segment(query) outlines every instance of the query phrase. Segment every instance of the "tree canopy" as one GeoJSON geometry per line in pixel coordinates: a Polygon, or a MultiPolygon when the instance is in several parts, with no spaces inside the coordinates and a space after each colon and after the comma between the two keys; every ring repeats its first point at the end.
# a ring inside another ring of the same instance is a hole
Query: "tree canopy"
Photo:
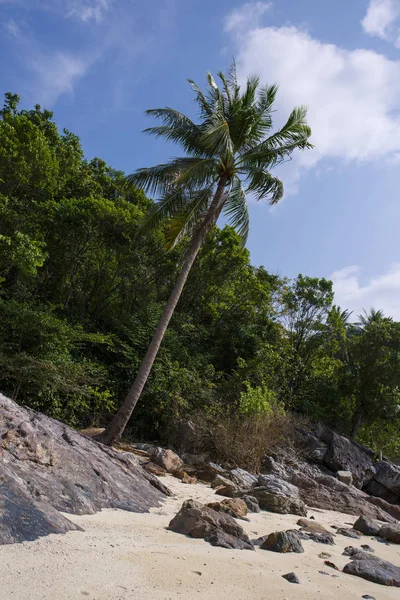
{"type": "MultiPolygon", "coordinates": [[[[76,134],[58,130],[51,113],[38,106],[26,112],[18,109],[18,97],[9,94],[0,116],[0,390],[19,401],[78,427],[105,424],[122,401],[135,374],[177,276],[184,243],[165,253],[166,231],[160,226],[148,231],[138,227],[155,204],[101,159],[86,160],[76,134]]],[[[171,421],[197,412],[263,410],[273,400],[292,412],[322,421],[349,436],[358,422],[357,441],[371,443],[390,456],[400,458],[399,433],[400,324],[377,311],[361,319],[334,305],[333,285],[324,279],[300,276],[291,282],[252,265],[239,234],[230,226],[212,229],[191,272],[141,400],[129,434],[164,439],[171,421]]]]}

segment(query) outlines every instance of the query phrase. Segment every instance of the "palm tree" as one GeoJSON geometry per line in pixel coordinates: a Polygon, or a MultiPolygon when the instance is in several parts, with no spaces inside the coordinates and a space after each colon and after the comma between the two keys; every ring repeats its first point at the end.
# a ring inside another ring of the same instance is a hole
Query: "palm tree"
{"type": "Polygon", "coordinates": [[[200,114],[200,122],[196,123],[183,114],[171,108],[148,109],[147,114],[159,120],[161,124],[144,131],[151,134],[179,144],[185,152],[185,157],[176,158],[165,164],[140,169],[127,178],[131,183],[149,193],[160,196],[145,224],[146,227],[154,227],[167,220],[166,237],[168,245],[172,247],[186,238],[190,240],[185,251],[181,270],[136,378],[123,403],[113,419],[98,439],[109,446],[122,434],[139,399],[190,271],[203,242],[223,211],[229,222],[237,231],[245,245],[249,228],[249,220],[246,194],[251,194],[258,200],[267,199],[272,206],[283,197],[283,183],[268,171],[290,157],[294,150],[313,147],[308,141],[311,131],[306,122],[306,107],[294,108],[282,129],[272,133],[272,113],[277,90],[277,85],[260,87],[258,77],[249,77],[243,93],[237,80],[234,64],[226,75],[219,73],[220,85],[208,73],[208,85],[205,93],[190,79],[200,114]]]}

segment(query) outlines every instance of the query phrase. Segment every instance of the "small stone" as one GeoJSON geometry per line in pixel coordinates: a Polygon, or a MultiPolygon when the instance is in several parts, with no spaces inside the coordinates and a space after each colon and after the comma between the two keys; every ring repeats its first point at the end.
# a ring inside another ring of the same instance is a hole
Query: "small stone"
{"type": "Polygon", "coordinates": [[[336,529],[336,533],[337,533],[341,535],[355,539],[360,539],[361,535],[355,530],[351,528],[344,528],[340,527],[336,529]]]}
{"type": "Polygon", "coordinates": [[[376,600],[376,598],[368,594],[366,594],[361,597],[365,600],[376,600]]]}
{"type": "Polygon", "coordinates": [[[331,557],[331,554],[324,552],[322,552],[317,556],[322,559],[327,559],[331,557]]]}
{"type": "Polygon", "coordinates": [[[325,560],[324,563],[331,568],[336,569],[334,570],[339,570],[337,566],[332,562],[328,560],[325,560]]]}
{"type": "Polygon", "coordinates": [[[367,552],[374,553],[375,551],[372,547],[367,544],[363,544],[362,546],[361,544],[361,548],[367,552]]]}
{"type": "Polygon", "coordinates": [[[291,583],[298,584],[300,584],[300,581],[298,577],[294,572],[290,572],[281,576],[286,580],[291,583]]]}
{"type": "Polygon", "coordinates": [[[320,574],[324,575],[329,576],[329,573],[328,573],[324,571],[319,571],[320,574]]]}

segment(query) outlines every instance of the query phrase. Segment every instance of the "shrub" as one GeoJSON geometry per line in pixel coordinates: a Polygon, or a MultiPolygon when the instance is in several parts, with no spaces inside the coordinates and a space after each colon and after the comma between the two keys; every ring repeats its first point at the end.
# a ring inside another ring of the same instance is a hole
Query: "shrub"
{"type": "Polygon", "coordinates": [[[281,408],[272,405],[268,411],[245,415],[241,414],[229,414],[216,411],[215,414],[196,414],[191,419],[194,424],[194,430],[197,438],[196,444],[200,452],[205,452],[214,461],[236,467],[241,467],[256,473],[260,471],[264,458],[278,448],[281,444],[286,446],[292,442],[295,425],[295,418],[289,413],[285,413],[281,408]]]}

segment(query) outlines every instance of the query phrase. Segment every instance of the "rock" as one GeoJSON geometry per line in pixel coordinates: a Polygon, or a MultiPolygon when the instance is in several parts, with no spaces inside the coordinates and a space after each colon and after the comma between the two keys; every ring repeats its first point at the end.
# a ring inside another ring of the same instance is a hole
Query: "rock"
{"type": "Polygon", "coordinates": [[[374,479],[376,481],[392,492],[395,496],[400,497],[400,466],[396,465],[387,461],[383,460],[375,464],[376,472],[374,479]]]}
{"type": "Polygon", "coordinates": [[[335,433],[334,432],[329,443],[327,452],[324,461],[328,468],[335,472],[340,471],[349,471],[353,476],[354,485],[361,489],[367,482],[373,478],[376,472],[371,458],[357,446],[346,438],[335,433]]]}
{"type": "Polygon", "coordinates": [[[333,477],[326,475],[323,476],[312,473],[308,474],[306,468],[301,472],[297,471],[290,473],[290,480],[292,484],[296,485],[299,491],[300,498],[306,503],[308,507],[312,507],[327,510],[334,510],[353,515],[362,515],[368,518],[391,522],[400,519],[400,506],[395,506],[388,503],[382,499],[369,496],[364,492],[354,487],[350,488],[333,477]]]}
{"type": "Polygon", "coordinates": [[[337,533],[344,536],[355,539],[360,539],[360,537],[361,537],[357,531],[351,528],[344,528],[340,527],[336,529],[336,533],[337,533]]]}
{"type": "Polygon", "coordinates": [[[307,511],[304,502],[300,499],[298,489],[291,484],[280,479],[273,475],[265,475],[259,478],[259,486],[251,489],[251,495],[257,498],[261,509],[282,514],[295,514],[301,516],[307,516],[307,511]]]}
{"type": "Polygon", "coordinates": [[[378,498],[381,498],[387,501],[387,502],[394,503],[398,500],[398,496],[396,495],[383,485],[374,479],[372,479],[365,485],[363,489],[369,494],[378,498]]]}
{"type": "Polygon", "coordinates": [[[143,512],[158,504],[170,492],[158,479],[144,470],[132,453],[116,451],[85,436],[57,421],[30,409],[22,407],[0,394],[0,437],[2,441],[0,452],[0,545],[31,540],[50,533],[62,533],[79,528],[59,512],[82,515],[92,514],[103,508],[118,508],[136,512],[143,512]]]}
{"type": "Polygon", "coordinates": [[[168,528],[175,532],[190,536],[194,538],[203,538],[211,544],[220,546],[224,548],[253,550],[254,548],[247,535],[239,524],[229,515],[214,510],[192,499],[184,502],[181,508],[175,517],[170,522],[168,528]]]}
{"type": "Polygon", "coordinates": [[[190,476],[184,471],[181,478],[182,483],[189,484],[196,484],[197,482],[197,478],[195,477],[190,476]]]}
{"type": "Polygon", "coordinates": [[[248,543],[236,537],[224,532],[219,529],[213,530],[207,530],[204,536],[204,540],[211,544],[212,546],[216,546],[221,547],[226,549],[241,550],[254,550],[250,542],[248,543]]]}
{"type": "Polygon", "coordinates": [[[269,534],[265,541],[261,544],[260,549],[283,553],[288,553],[292,552],[297,553],[303,553],[304,551],[303,547],[299,538],[294,531],[282,531],[280,532],[276,532],[269,534]]]}
{"type": "Polygon", "coordinates": [[[230,474],[233,480],[240,488],[245,489],[250,489],[256,486],[258,481],[258,477],[256,475],[252,474],[245,470],[240,468],[235,469],[231,470],[230,474]]]}
{"type": "Polygon", "coordinates": [[[230,486],[234,485],[236,489],[237,488],[239,487],[231,481],[231,480],[224,476],[220,474],[216,474],[213,479],[211,483],[211,488],[215,488],[223,486],[230,486]]]}
{"type": "MultiPolygon", "coordinates": [[[[352,556],[360,551],[361,550],[352,546],[347,546],[344,550],[342,554],[345,556],[352,556]]],[[[374,549],[372,548],[368,545],[363,545],[362,544],[361,549],[365,551],[365,552],[374,553],[374,549]]]]}
{"type": "Polygon", "coordinates": [[[300,584],[300,581],[297,575],[293,572],[292,572],[282,575],[282,576],[284,579],[291,583],[298,584],[300,584]]]}
{"type": "Polygon", "coordinates": [[[400,526],[393,525],[387,524],[381,527],[378,533],[378,535],[391,543],[400,544],[400,526]]]}
{"type": "Polygon", "coordinates": [[[244,495],[243,497],[242,495],[242,500],[245,502],[249,512],[258,513],[260,512],[260,507],[257,498],[248,495],[244,495]]]}
{"type": "Polygon", "coordinates": [[[332,545],[334,545],[334,535],[330,532],[323,526],[314,520],[300,519],[296,522],[301,528],[301,532],[306,534],[307,537],[304,539],[309,539],[314,541],[314,542],[332,545]]]}
{"type": "Polygon", "coordinates": [[[208,503],[207,506],[212,509],[218,512],[223,512],[230,515],[235,518],[242,518],[246,517],[247,513],[247,506],[243,499],[237,498],[230,498],[220,502],[216,502],[208,503]]]}
{"type": "Polygon", "coordinates": [[[286,472],[284,466],[279,463],[273,456],[266,456],[263,461],[263,473],[273,474],[283,479],[287,478],[286,477],[286,472]]]}
{"type": "Polygon", "coordinates": [[[379,507],[381,513],[383,511],[394,518],[391,519],[387,518],[387,514],[382,517],[376,516],[382,520],[391,522],[400,521],[400,505],[394,505],[385,500],[381,498],[371,496],[367,496],[366,500],[367,500],[369,504],[373,504],[374,506],[379,507]]]}
{"type": "Polygon", "coordinates": [[[148,472],[154,475],[159,476],[165,476],[167,472],[166,471],[166,470],[153,462],[148,462],[143,464],[143,468],[148,472]]]}
{"type": "Polygon", "coordinates": [[[307,459],[318,464],[323,464],[324,459],[327,452],[327,445],[319,439],[308,430],[301,428],[297,428],[296,432],[298,440],[298,444],[307,459]]]}
{"type": "Polygon", "coordinates": [[[337,477],[340,481],[348,486],[351,486],[353,482],[353,477],[351,472],[349,471],[338,471],[337,473],[337,477]]]}
{"type": "MultiPolygon", "coordinates": [[[[185,455],[185,469],[188,474],[197,478],[197,480],[207,483],[212,483],[218,474],[223,476],[226,472],[221,466],[211,462],[207,462],[200,457],[199,456],[185,455]]],[[[231,481],[228,478],[227,481],[231,481]]]]}
{"type": "Polygon", "coordinates": [[[242,497],[242,495],[246,493],[245,492],[244,490],[240,490],[238,486],[232,482],[229,483],[229,484],[217,486],[215,489],[215,493],[221,496],[224,496],[229,498],[238,497],[242,497]]]}
{"type": "Polygon", "coordinates": [[[328,566],[333,569],[338,571],[339,569],[334,563],[328,560],[324,560],[324,564],[328,566]]]}
{"type": "Polygon", "coordinates": [[[354,575],[375,583],[388,586],[400,587],[400,568],[387,561],[381,559],[369,553],[360,550],[351,555],[351,562],[345,565],[343,572],[349,574],[354,575]]]}
{"type": "Polygon", "coordinates": [[[169,473],[173,474],[178,473],[183,470],[183,461],[173,450],[157,447],[152,451],[152,462],[158,465],[164,469],[169,473]]]}
{"type": "Polygon", "coordinates": [[[317,556],[322,559],[326,559],[331,558],[331,555],[330,554],[325,552],[322,552],[317,556]]]}
{"type": "Polygon", "coordinates": [[[303,518],[302,518],[297,521],[297,525],[298,525],[304,530],[308,532],[327,534],[332,535],[325,527],[316,521],[314,520],[310,520],[303,518]]]}
{"type": "Polygon", "coordinates": [[[365,535],[372,536],[378,535],[383,523],[363,516],[360,516],[354,524],[353,527],[355,530],[359,531],[365,535]]]}
{"type": "Polygon", "coordinates": [[[368,595],[370,594],[366,594],[361,597],[365,600],[376,600],[376,598],[372,596],[368,595]]]}

